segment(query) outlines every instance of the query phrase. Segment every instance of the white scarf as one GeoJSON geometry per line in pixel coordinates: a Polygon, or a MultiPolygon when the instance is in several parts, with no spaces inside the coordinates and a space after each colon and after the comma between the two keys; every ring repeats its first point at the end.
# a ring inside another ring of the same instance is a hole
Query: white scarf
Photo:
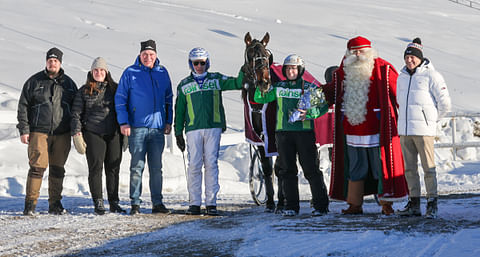
{"type": "Polygon", "coordinates": [[[370,48],[365,50],[365,53],[358,58],[347,50],[346,57],[343,64],[343,68],[345,73],[344,86],[345,92],[343,98],[343,103],[344,113],[347,118],[349,123],[354,126],[363,123],[366,119],[367,110],[366,106],[368,101],[369,88],[371,83],[370,78],[372,74],[374,66],[374,60],[376,57],[376,52],[370,48]]]}

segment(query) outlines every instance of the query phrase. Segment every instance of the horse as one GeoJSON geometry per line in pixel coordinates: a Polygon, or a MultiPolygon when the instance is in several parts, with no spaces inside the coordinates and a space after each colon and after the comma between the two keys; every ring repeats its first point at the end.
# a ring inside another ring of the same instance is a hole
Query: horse
{"type": "MultiPolygon", "coordinates": [[[[274,192],[272,178],[273,169],[272,164],[272,156],[278,155],[275,142],[276,101],[266,104],[259,104],[254,101],[255,92],[258,87],[261,92],[267,92],[272,85],[271,84],[281,80],[271,71],[273,63],[273,55],[266,47],[270,39],[268,31],[261,40],[253,39],[248,31],[244,38],[245,46],[245,59],[242,68],[244,75],[242,94],[242,98],[244,102],[245,132],[246,139],[251,145],[256,145],[260,153],[260,158],[263,171],[267,198],[267,210],[272,210],[276,207],[273,198],[274,192]]],[[[278,195],[279,201],[279,205],[282,206],[283,200],[283,195],[280,189],[278,195]]],[[[277,162],[275,168],[277,171],[277,162]]]]}

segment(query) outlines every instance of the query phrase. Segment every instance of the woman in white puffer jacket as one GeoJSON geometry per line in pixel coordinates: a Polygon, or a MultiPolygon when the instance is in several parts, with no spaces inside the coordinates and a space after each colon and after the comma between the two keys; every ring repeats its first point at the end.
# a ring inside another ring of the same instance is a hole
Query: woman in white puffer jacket
{"type": "Polygon", "coordinates": [[[437,204],[438,193],[434,157],[434,139],[436,135],[437,120],[451,110],[451,102],[446,84],[441,74],[435,70],[430,61],[422,56],[423,47],[419,38],[415,38],[408,46],[404,54],[405,65],[397,78],[397,101],[399,105],[398,131],[400,138],[405,164],[405,175],[409,189],[409,201],[406,207],[397,213],[402,216],[421,216],[420,205],[420,196],[421,190],[417,164],[419,154],[424,173],[424,177],[427,195],[427,205],[426,218],[436,218],[438,209],[437,204]]]}

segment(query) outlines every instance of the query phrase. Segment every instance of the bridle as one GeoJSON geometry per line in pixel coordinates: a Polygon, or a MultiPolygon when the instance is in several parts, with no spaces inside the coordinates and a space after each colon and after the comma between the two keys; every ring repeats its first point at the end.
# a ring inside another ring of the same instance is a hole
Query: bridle
{"type": "MultiPolygon", "coordinates": [[[[270,65],[270,58],[271,54],[270,50],[266,49],[260,41],[254,40],[251,45],[248,46],[245,51],[245,57],[244,55],[246,67],[248,74],[253,77],[253,85],[256,86],[259,81],[257,75],[257,71],[260,71],[264,69],[269,69],[270,65]],[[249,60],[248,53],[253,50],[254,54],[251,60],[249,60]]],[[[263,78],[264,82],[270,81],[270,72],[268,72],[268,81],[265,81],[265,78],[263,78]]]]}

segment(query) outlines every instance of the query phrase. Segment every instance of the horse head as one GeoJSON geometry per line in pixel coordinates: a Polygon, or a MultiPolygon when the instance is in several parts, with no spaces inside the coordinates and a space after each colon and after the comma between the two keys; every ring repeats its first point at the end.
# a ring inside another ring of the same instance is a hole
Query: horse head
{"type": "Polygon", "coordinates": [[[242,70],[245,76],[244,79],[244,84],[246,84],[246,89],[250,88],[254,89],[257,87],[263,92],[269,91],[268,90],[272,84],[270,74],[270,66],[273,60],[273,57],[271,53],[266,47],[269,41],[270,37],[268,32],[266,33],[261,41],[252,38],[248,31],[245,36],[244,41],[246,45],[245,54],[245,61],[242,70]]]}

